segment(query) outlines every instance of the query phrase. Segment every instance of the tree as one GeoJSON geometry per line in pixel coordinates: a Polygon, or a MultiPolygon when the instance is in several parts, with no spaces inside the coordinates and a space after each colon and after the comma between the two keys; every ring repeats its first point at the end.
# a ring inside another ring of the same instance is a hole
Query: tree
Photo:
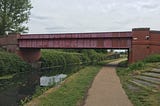
{"type": "Polygon", "coordinates": [[[5,35],[6,32],[15,33],[20,33],[28,31],[28,27],[24,24],[28,22],[31,8],[32,8],[31,1],[29,0],[0,0],[0,35],[5,35]]]}

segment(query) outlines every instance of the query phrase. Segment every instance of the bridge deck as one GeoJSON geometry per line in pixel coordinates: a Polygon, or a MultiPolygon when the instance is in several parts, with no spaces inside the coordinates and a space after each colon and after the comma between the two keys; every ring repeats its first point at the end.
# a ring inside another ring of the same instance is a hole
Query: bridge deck
{"type": "Polygon", "coordinates": [[[19,39],[18,38],[19,43],[19,47],[22,48],[129,48],[131,47],[131,43],[132,33],[130,32],[103,32],[101,33],[77,33],[59,34],[35,34],[21,35],[19,39]]]}

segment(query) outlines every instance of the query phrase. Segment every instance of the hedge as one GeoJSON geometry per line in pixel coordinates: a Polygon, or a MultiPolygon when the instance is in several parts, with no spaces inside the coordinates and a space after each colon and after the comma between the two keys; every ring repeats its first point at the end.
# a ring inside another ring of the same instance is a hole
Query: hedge
{"type": "Polygon", "coordinates": [[[46,67],[59,66],[64,66],[78,64],[93,64],[101,61],[107,58],[107,55],[106,54],[102,54],[98,53],[95,51],[91,49],[88,49],[84,50],[80,53],[72,52],[68,52],[53,50],[42,50],[42,55],[41,59],[42,63],[42,67],[46,67]]]}

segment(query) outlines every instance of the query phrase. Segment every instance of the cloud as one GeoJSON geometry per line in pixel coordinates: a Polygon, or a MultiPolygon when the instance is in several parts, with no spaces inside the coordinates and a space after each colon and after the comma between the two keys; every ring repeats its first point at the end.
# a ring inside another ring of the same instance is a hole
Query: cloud
{"type": "Polygon", "coordinates": [[[160,23],[157,21],[160,17],[160,9],[159,4],[160,6],[160,1],[156,0],[119,0],[121,1],[115,0],[44,0],[32,0],[33,6],[34,7],[31,12],[31,18],[29,24],[29,29],[30,29],[29,33],[41,33],[62,32],[75,32],[102,31],[120,31],[131,30],[132,27],[150,26],[155,29],[156,28],[160,28],[160,23]]]}
{"type": "Polygon", "coordinates": [[[150,4],[145,4],[141,6],[143,7],[141,8],[151,9],[155,9],[159,7],[157,4],[149,5],[150,4]]]}
{"type": "Polygon", "coordinates": [[[153,0],[149,0],[147,1],[140,1],[137,3],[138,5],[141,9],[152,10],[158,10],[160,3],[160,2],[154,2],[153,0]]]}
{"type": "Polygon", "coordinates": [[[48,32],[56,32],[60,30],[61,31],[66,31],[68,29],[65,27],[61,27],[55,26],[57,27],[47,27],[44,29],[48,32]]]}
{"type": "Polygon", "coordinates": [[[32,19],[45,20],[49,19],[49,17],[45,16],[38,15],[32,14],[31,17],[32,19]]]}

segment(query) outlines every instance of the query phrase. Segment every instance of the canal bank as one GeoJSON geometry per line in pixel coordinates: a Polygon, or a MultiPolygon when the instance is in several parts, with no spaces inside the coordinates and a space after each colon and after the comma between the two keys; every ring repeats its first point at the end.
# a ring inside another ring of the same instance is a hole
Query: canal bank
{"type": "Polygon", "coordinates": [[[80,70],[66,79],[65,81],[60,84],[61,85],[53,88],[52,88],[40,96],[36,98],[29,102],[30,103],[25,104],[25,106],[45,106],[43,105],[50,106],[69,106],[82,105],[83,102],[85,98],[85,95],[93,80],[96,75],[99,71],[101,67],[102,66],[88,66],[80,70]]]}

